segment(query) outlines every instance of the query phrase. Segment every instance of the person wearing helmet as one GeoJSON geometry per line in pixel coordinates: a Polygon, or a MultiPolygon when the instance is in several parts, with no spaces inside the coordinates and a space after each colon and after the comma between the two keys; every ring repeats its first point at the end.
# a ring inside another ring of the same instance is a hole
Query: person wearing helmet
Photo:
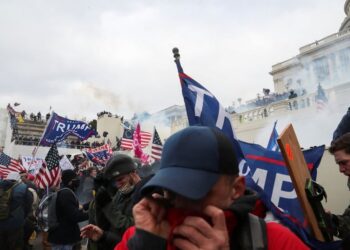
{"type": "Polygon", "coordinates": [[[97,222],[97,225],[89,224],[81,229],[81,236],[92,240],[98,243],[98,249],[113,249],[116,244],[120,241],[123,234],[126,229],[134,224],[134,220],[132,214],[132,208],[134,204],[133,199],[133,195],[136,189],[136,185],[142,180],[136,172],[136,163],[132,158],[124,154],[118,154],[111,157],[107,163],[105,168],[104,177],[107,184],[107,189],[111,192],[116,191],[111,202],[103,208],[104,217],[108,220],[109,227],[105,227],[97,222]]]}

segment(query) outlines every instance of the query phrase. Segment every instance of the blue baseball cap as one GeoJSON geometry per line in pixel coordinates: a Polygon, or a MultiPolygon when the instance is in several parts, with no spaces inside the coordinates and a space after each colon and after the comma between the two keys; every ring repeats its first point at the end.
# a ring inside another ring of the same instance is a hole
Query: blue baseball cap
{"type": "Polygon", "coordinates": [[[206,196],[213,186],[218,180],[221,175],[237,175],[239,171],[238,168],[238,162],[231,142],[221,131],[215,128],[200,126],[190,126],[174,134],[167,139],[163,148],[160,168],[152,179],[149,180],[141,190],[142,195],[146,195],[152,192],[156,188],[163,188],[190,199],[198,200],[206,196]]]}

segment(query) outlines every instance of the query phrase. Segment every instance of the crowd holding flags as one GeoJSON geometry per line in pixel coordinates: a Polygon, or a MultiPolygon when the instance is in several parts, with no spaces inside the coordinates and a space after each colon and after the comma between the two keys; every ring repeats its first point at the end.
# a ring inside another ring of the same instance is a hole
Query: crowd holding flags
{"type": "MultiPolygon", "coordinates": [[[[288,226],[310,245],[318,244],[310,238],[306,223],[287,170],[277,143],[278,134],[276,128],[276,120],[266,149],[258,145],[238,141],[231,123],[231,118],[212,93],[200,84],[184,73],[180,63],[178,50],[174,49],[175,62],[178,70],[184,100],[188,118],[190,125],[200,125],[220,128],[228,137],[232,143],[237,155],[241,174],[246,176],[247,185],[259,192],[264,203],[273,213],[279,219],[288,226]],[[276,185],[277,175],[281,178],[278,182],[280,186],[276,185]],[[268,183],[273,185],[265,185],[268,183]]],[[[60,159],[56,144],[72,134],[83,140],[97,133],[84,122],[72,120],[59,116],[53,112],[42,136],[39,145],[51,147],[37,174],[34,182],[38,187],[43,189],[57,186],[60,182],[61,169],[59,165],[60,159]]],[[[143,164],[148,164],[152,161],[160,161],[163,145],[159,135],[155,127],[153,134],[142,130],[139,123],[136,128],[130,127],[124,129],[121,141],[121,149],[129,151],[133,150],[135,157],[140,159],[143,164]],[[146,154],[144,149],[151,144],[151,155],[146,154]]],[[[85,154],[89,160],[101,166],[105,165],[113,153],[110,142],[102,146],[84,150],[85,154]]],[[[317,168],[321,160],[324,150],[323,146],[304,151],[304,155],[308,164],[313,180],[317,175],[317,168]]],[[[14,171],[18,172],[26,170],[20,163],[1,152],[0,157],[0,175],[4,177],[10,172],[14,171]]],[[[320,100],[318,107],[327,102],[327,98],[321,86],[319,85],[316,101],[320,100]]],[[[7,107],[14,127],[18,119],[12,120],[16,113],[11,106],[7,107]]]]}

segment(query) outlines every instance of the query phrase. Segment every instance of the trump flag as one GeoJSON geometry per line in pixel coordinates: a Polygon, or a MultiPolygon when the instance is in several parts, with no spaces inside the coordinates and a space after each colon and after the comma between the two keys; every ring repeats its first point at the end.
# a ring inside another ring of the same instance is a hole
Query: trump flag
{"type": "Polygon", "coordinates": [[[64,140],[67,136],[71,135],[75,135],[81,140],[85,140],[91,136],[97,134],[95,130],[91,129],[87,123],[81,121],[71,120],[60,116],[53,112],[49,120],[45,130],[41,139],[39,145],[45,146],[49,146],[53,144],[64,140]]]}

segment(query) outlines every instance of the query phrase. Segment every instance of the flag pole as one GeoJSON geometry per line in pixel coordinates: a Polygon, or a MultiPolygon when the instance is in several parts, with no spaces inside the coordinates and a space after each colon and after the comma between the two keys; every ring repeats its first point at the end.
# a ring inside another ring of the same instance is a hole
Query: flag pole
{"type": "Polygon", "coordinates": [[[180,62],[180,56],[179,49],[175,47],[172,51],[175,59],[174,61],[176,64],[178,71],[179,74],[184,73],[180,62]]]}
{"type": "Polygon", "coordinates": [[[44,131],[40,139],[39,140],[38,144],[36,145],[32,153],[32,160],[31,164],[32,164],[36,155],[38,149],[40,145],[41,141],[43,138],[48,126],[50,123],[53,116],[54,111],[52,111],[49,119],[46,124],[44,131]]]}

